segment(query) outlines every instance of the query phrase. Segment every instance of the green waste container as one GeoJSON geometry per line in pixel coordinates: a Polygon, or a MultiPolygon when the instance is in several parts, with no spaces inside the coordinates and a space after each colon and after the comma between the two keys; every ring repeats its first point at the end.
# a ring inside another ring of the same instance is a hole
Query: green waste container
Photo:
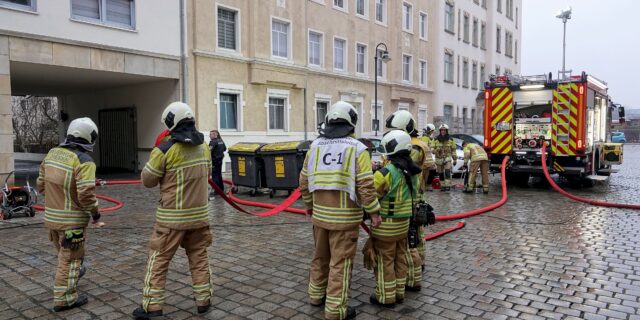
{"type": "Polygon", "coordinates": [[[232,181],[236,187],[231,192],[238,192],[237,187],[239,186],[251,188],[250,195],[255,196],[259,188],[264,188],[266,185],[264,170],[264,163],[258,151],[266,144],[262,143],[241,142],[233,145],[227,150],[231,159],[232,177],[232,181]]]}
{"type": "Polygon", "coordinates": [[[293,141],[289,142],[281,142],[268,144],[262,147],[258,153],[262,156],[265,165],[266,187],[270,189],[270,197],[274,197],[276,190],[285,190],[290,192],[299,187],[299,175],[302,168],[305,156],[310,147],[310,141],[293,141]]]}

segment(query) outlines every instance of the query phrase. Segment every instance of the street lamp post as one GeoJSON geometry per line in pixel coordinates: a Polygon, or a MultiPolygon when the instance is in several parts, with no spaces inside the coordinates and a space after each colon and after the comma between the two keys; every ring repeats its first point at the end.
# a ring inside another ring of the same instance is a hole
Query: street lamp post
{"type": "Polygon", "coordinates": [[[555,18],[557,18],[561,19],[563,23],[563,52],[562,67],[562,71],[561,73],[563,78],[565,78],[566,72],[565,62],[566,48],[566,24],[569,19],[571,19],[572,8],[570,7],[569,7],[560,11],[559,11],[555,18]]]}
{"type": "Polygon", "coordinates": [[[378,83],[378,62],[379,58],[382,62],[380,63],[385,63],[391,60],[389,56],[388,50],[386,44],[381,42],[376,46],[374,59],[375,63],[374,89],[374,130],[376,137],[379,129],[378,112],[378,97],[377,93],[378,83]],[[383,46],[384,48],[379,57],[378,51],[380,46],[383,46]]]}

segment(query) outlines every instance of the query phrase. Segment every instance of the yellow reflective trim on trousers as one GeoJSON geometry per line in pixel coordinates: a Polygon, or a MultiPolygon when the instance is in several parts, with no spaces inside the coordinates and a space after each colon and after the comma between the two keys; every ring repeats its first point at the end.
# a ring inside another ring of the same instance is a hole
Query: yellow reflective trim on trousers
{"type": "MultiPolygon", "coordinates": [[[[143,294],[142,305],[144,310],[148,312],[148,307],[151,302],[151,298],[149,297],[151,288],[150,281],[152,273],[152,269],[158,255],[160,251],[153,251],[151,255],[148,260],[146,273],[144,281],[143,294]]],[[[152,304],[157,304],[156,302],[152,304]]],[[[163,293],[162,295],[164,295],[164,291],[163,293]]]]}

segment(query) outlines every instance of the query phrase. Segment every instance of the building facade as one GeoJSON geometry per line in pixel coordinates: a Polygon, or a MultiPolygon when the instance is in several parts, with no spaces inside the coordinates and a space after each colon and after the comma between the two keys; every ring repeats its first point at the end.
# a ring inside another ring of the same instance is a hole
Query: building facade
{"type": "Polygon", "coordinates": [[[157,133],[161,131],[160,116],[164,107],[172,101],[180,99],[179,85],[180,73],[180,17],[179,2],[172,0],[141,1],[137,0],[80,0],[58,1],[32,0],[0,0],[0,179],[13,170],[15,159],[26,155],[14,153],[14,138],[12,120],[12,97],[46,96],[56,100],[60,110],[58,120],[60,139],[64,138],[65,128],[74,117],[90,116],[100,127],[100,138],[93,155],[99,166],[132,171],[136,171],[145,161],[152,147],[157,133]]]}
{"type": "Polygon", "coordinates": [[[356,136],[376,136],[374,125],[375,111],[375,73],[378,72],[378,117],[380,125],[379,136],[383,134],[385,117],[399,109],[411,110],[422,124],[426,124],[435,79],[431,70],[433,62],[428,40],[430,9],[427,1],[363,0],[272,0],[266,1],[216,0],[196,1],[192,0],[188,2],[189,40],[189,103],[195,107],[200,130],[219,129],[228,146],[240,141],[268,142],[308,139],[316,137],[317,127],[332,104],[340,100],[351,102],[358,110],[360,116],[356,136]],[[385,63],[380,59],[375,63],[376,47],[380,43],[385,44],[391,60],[385,63]]]}
{"type": "Polygon", "coordinates": [[[439,0],[430,2],[436,18],[431,21],[436,31],[433,40],[434,58],[438,60],[434,65],[435,81],[433,99],[433,120],[435,124],[446,123],[450,126],[452,131],[462,133],[481,133],[483,114],[483,84],[491,74],[520,74],[521,64],[521,33],[522,0],[439,0]]]}

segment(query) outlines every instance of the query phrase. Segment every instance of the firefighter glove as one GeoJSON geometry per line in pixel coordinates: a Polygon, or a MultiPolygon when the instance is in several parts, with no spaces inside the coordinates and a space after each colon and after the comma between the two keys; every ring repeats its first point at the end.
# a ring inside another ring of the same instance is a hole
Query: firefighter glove
{"type": "Polygon", "coordinates": [[[70,230],[65,230],[64,233],[65,237],[61,241],[61,246],[66,249],[70,249],[74,250],[79,249],[82,245],[84,241],[84,229],[72,229],[70,230]]]}

